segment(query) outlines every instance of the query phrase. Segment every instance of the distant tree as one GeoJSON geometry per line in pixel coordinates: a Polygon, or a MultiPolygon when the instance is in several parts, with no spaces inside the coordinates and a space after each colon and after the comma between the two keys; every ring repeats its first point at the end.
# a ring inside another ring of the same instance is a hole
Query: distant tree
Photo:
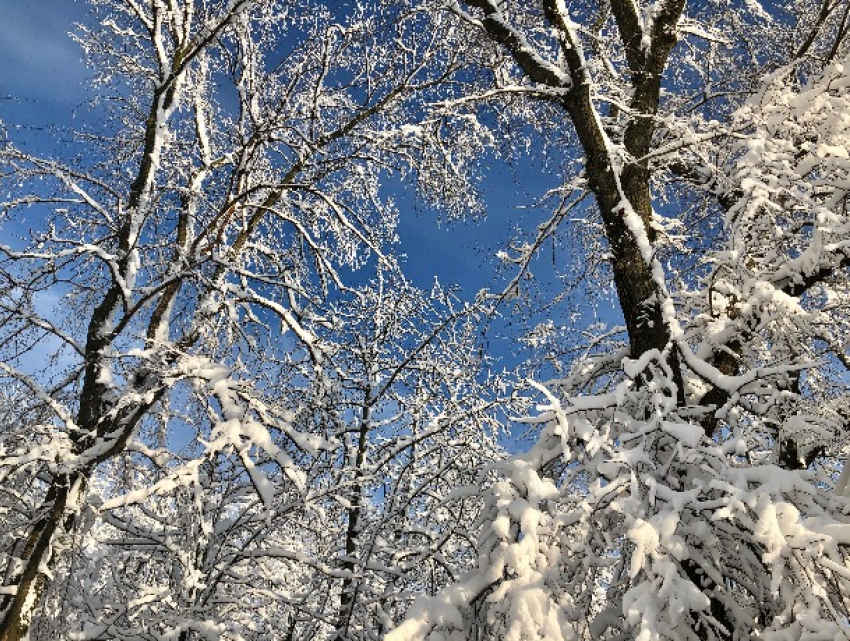
{"type": "MultiPolygon", "coordinates": [[[[36,613],[33,632],[46,637],[76,629],[78,638],[143,639],[155,634],[187,639],[197,636],[366,639],[398,622],[414,593],[436,591],[469,567],[469,525],[477,519],[480,502],[474,495],[461,504],[445,504],[448,494],[472,482],[483,468],[501,458],[496,411],[508,396],[488,389],[502,385],[499,377],[481,378],[478,305],[462,305],[442,289],[421,293],[402,280],[386,275],[332,312],[322,336],[326,355],[323,383],[300,389],[307,396],[324,387],[323,404],[292,400],[299,388],[282,370],[265,382],[282,394],[273,402],[306,432],[321,433],[338,446],[299,461],[305,473],[306,497],[291,489],[264,501],[237,460],[224,454],[205,460],[194,477],[175,480],[173,472],[196,460],[199,441],[178,452],[133,444],[125,456],[102,468],[96,480],[102,521],[75,533],[82,553],[58,570],[66,577],[44,596],[42,612],[36,613]],[[126,500],[141,488],[155,488],[165,482],[173,486],[143,499],[126,500]]],[[[255,451],[251,457],[272,483],[279,483],[272,458],[255,451]]]]}
{"type": "Polygon", "coordinates": [[[459,488],[466,487],[504,454],[499,442],[501,415],[512,405],[505,376],[481,372],[487,361],[480,342],[482,304],[463,305],[437,286],[427,295],[396,279],[372,282],[359,302],[337,311],[347,330],[338,333],[339,349],[333,358],[343,392],[337,422],[346,431],[344,459],[336,468],[334,496],[343,509],[340,520],[345,526],[338,564],[343,572],[334,635],[340,639],[367,639],[395,624],[410,602],[410,595],[422,591],[433,593],[469,567],[469,526],[477,517],[480,503],[474,495],[450,504],[445,500],[459,488]]]}

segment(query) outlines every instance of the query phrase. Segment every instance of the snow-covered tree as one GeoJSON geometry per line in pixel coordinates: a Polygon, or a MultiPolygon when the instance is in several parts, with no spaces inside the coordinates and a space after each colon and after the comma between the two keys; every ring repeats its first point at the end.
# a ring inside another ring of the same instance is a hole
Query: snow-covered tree
{"type": "Polygon", "coordinates": [[[510,399],[501,376],[481,374],[486,359],[479,344],[481,304],[463,305],[437,286],[428,296],[397,280],[373,282],[358,304],[338,311],[349,329],[338,336],[340,348],[334,359],[342,392],[338,422],[345,433],[345,451],[332,482],[335,501],[343,507],[344,536],[339,559],[340,568],[349,574],[341,582],[335,635],[341,639],[366,639],[389,629],[406,609],[412,593],[433,593],[469,567],[469,526],[477,517],[479,502],[475,496],[451,504],[445,501],[452,492],[471,483],[481,471],[500,459],[498,411],[504,412],[510,399]]]}
{"type": "Polygon", "coordinates": [[[81,131],[66,159],[43,159],[5,142],[0,155],[5,243],[0,249],[0,366],[4,384],[0,430],[0,641],[24,638],[227,638],[444,640],[487,639],[767,639],[773,641],[847,638],[850,615],[850,498],[848,374],[850,115],[850,3],[846,0],[707,0],[387,0],[381,3],[223,0],[109,0],[93,4],[93,21],[76,35],[95,68],[102,129],[81,131]],[[493,299],[464,304],[440,290],[419,292],[402,277],[392,250],[397,211],[380,184],[390,172],[415,181],[423,200],[455,217],[483,207],[470,180],[498,155],[514,161],[526,153],[563,172],[560,187],[540,196],[557,207],[498,255],[518,272],[498,300],[501,312],[522,289],[542,247],[572,234],[571,269],[619,300],[623,324],[570,328],[557,312],[568,291],[539,313],[550,316],[524,339],[557,367],[536,374],[539,408],[519,420],[535,443],[503,460],[494,420],[521,409],[492,404],[506,393],[500,379],[483,376],[477,320],[493,299]]]}
{"type": "MultiPolygon", "coordinates": [[[[280,511],[281,500],[304,508],[312,493],[307,484],[316,461],[334,451],[342,434],[304,417],[322,413],[334,392],[325,371],[332,351],[326,338],[331,302],[349,289],[346,274],[369,265],[393,273],[396,209],[380,192],[380,174],[389,170],[419,177],[425,197],[453,209],[475,203],[463,170],[475,145],[446,146],[439,132],[445,120],[421,124],[430,93],[459,74],[457,54],[445,48],[441,23],[391,7],[379,14],[354,5],[333,11],[322,2],[153,0],[113,0],[93,3],[91,21],[76,36],[94,70],[99,126],[78,133],[64,158],[41,158],[5,142],[0,153],[5,243],[2,247],[0,365],[5,382],[27,390],[33,420],[22,420],[3,433],[0,483],[29,488],[25,518],[3,513],[17,525],[1,551],[0,640],[23,638],[48,580],[77,529],[91,511],[108,514],[114,528],[135,503],[152,502],[144,523],[126,527],[176,553],[163,526],[168,510],[181,515],[181,546],[209,531],[208,496],[192,503],[191,492],[229,494],[219,476],[247,479],[265,511],[280,511]],[[292,384],[282,391],[268,384],[274,379],[292,384]],[[47,349],[49,358],[41,362],[30,355],[47,349]]],[[[167,578],[178,592],[160,600],[171,610],[154,609],[162,630],[187,630],[203,616],[172,623],[199,603],[202,585],[190,581],[202,560],[185,549],[177,554],[183,581],[165,566],[154,569],[153,586],[167,578]]],[[[114,620],[93,619],[101,634],[130,638],[134,613],[122,612],[119,600],[114,620]]],[[[242,510],[252,523],[263,510],[239,495],[217,519],[226,521],[242,510]]],[[[110,589],[125,592],[125,580],[140,579],[131,559],[123,559],[110,589]]],[[[134,604],[149,603],[137,584],[134,604]]]]}
{"type": "MultiPolygon", "coordinates": [[[[61,621],[36,612],[35,634],[76,630],[77,638],[146,638],[151,635],[200,636],[361,639],[394,626],[414,594],[433,593],[469,567],[469,524],[476,520],[481,502],[473,495],[463,504],[444,504],[449,493],[473,481],[480,469],[501,458],[495,412],[499,398],[488,387],[501,384],[498,377],[480,379],[479,306],[462,305],[440,287],[426,294],[386,274],[381,282],[369,283],[353,300],[337,305],[323,341],[328,355],[323,380],[325,399],[299,418],[293,381],[268,380],[281,394],[280,403],[292,406],[292,422],[313,433],[321,428],[338,447],[304,462],[306,498],[291,490],[264,503],[237,460],[221,455],[204,463],[195,477],[139,502],[100,512],[103,522],[76,534],[82,552],[60,571],[68,576],[44,596],[45,612],[62,613],[61,621]]],[[[138,447],[99,473],[100,495],[108,502],[136,488],[152,487],[171,476],[168,468],[185,467],[200,443],[181,452],[138,447]]],[[[274,481],[271,459],[254,460],[274,481]]]]}
{"type": "Polygon", "coordinates": [[[588,219],[598,221],[626,327],[595,332],[559,378],[540,385],[540,414],[528,420],[542,425],[536,446],[501,465],[502,480],[486,489],[476,568],[435,597],[422,599],[387,640],[496,638],[505,639],[846,639],[850,599],[845,459],[847,452],[847,268],[850,263],[846,205],[848,129],[846,58],[849,4],[844,2],[796,2],[786,9],[752,2],[687,3],[683,0],[533,3],[469,0],[442,4],[470,29],[470,41],[490,40],[494,87],[467,101],[491,102],[507,95],[531,122],[560,113],[564,140],[575,144],[579,173],[566,175],[559,210],[536,229],[536,238],[504,257],[526,269],[543,240],[556,235],[589,193],[594,198],[588,219]]]}

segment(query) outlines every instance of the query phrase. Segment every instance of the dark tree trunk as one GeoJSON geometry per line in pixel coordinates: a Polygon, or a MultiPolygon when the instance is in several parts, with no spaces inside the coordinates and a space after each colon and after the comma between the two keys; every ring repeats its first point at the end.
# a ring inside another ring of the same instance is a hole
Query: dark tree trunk
{"type": "Polygon", "coordinates": [[[348,573],[342,582],[335,634],[336,639],[347,639],[357,595],[359,582],[355,576],[359,568],[356,556],[358,552],[358,539],[363,497],[363,467],[366,459],[371,418],[371,396],[367,394],[357,436],[354,469],[354,479],[351,492],[350,507],[347,511],[347,523],[345,541],[345,556],[340,567],[348,573]]]}
{"type": "Polygon", "coordinates": [[[26,637],[30,622],[30,617],[35,604],[28,603],[28,599],[37,600],[40,595],[44,578],[39,572],[40,563],[47,558],[51,542],[61,523],[69,495],[80,478],[76,476],[58,477],[54,479],[37,514],[24,543],[19,557],[9,562],[18,564],[18,568],[11,572],[6,584],[17,589],[14,594],[3,595],[0,599],[0,641],[18,641],[26,637]]]}

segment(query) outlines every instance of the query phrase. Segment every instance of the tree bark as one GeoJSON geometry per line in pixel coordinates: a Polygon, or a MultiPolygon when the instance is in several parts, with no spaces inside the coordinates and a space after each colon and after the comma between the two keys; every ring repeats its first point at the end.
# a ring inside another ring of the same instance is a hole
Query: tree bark
{"type": "Polygon", "coordinates": [[[352,618],[358,585],[355,575],[358,569],[358,564],[355,557],[358,551],[358,538],[363,497],[363,485],[362,472],[366,458],[371,418],[371,408],[373,401],[371,393],[367,392],[357,437],[354,467],[354,479],[351,496],[351,507],[346,511],[347,519],[345,542],[345,558],[341,564],[341,568],[348,573],[342,582],[335,634],[336,639],[347,639],[352,618]]]}
{"type": "Polygon", "coordinates": [[[652,223],[653,214],[648,161],[644,159],[650,151],[660,97],[661,79],[671,50],[676,42],[675,26],[684,7],[684,0],[669,0],[661,5],[654,20],[647,47],[632,0],[613,0],[612,10],[619,26],[631,74],[632,96],[630,111],[633,115],[624,130],[623,146],[627,157],[633,159],[618,172],[613,148],[602,126],[593,97],[594,83],[566,17],[560,12],[558,0],[544,0],[543,7],[546,19],[559,36],[562,56],[569,71],[569,77],[559,75],[552,66],[530,51],[523,38],[511,28],[495,0],[466,0],[466,4],[480,9],[484,15],[481,25],[492,39],[506,48],[523,71],[532,81],[562,91],[565,97],[559,103],[570,118],[586,157],[585,174],[602,216],[606,237],[611,247],[614,281],[628,333],[632,358],[638,358],[649,350],[667,351],[667,362],[672,372],[679,403],[685,404],[683,380],[676,350],[669,349],[670,333],[662,314],[662,293],[636,237],[626,220],[628,206],[638,215],[651,245],[657,238],[652,223]]]}
{"type": "Polygon", "coordinates": [[[19,558],[12,559],[10,563],[18,563],[19,567],[12,573],[7,585],[15,588],[15,593],[3,595],[0,599],[0,641],[18,641],[26,637],[30,623],[32,611],[35,607],[43,579],[43,575],[39,573],[40,563],[47,558],[51,542],[60,525],[71,490],[81,479],[75,475],[54,479],[26,539],[19,558]]]}

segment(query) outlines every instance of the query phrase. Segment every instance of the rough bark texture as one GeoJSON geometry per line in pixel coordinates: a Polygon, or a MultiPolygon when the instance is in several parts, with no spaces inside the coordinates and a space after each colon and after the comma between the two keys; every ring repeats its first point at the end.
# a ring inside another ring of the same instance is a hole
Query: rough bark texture
{"type": "MultiPolygon", "coordinates": [[[[612,1],[612,10],[619,26],[630,69],[633,95],[630,107],[634,115],[625,128],[623,143],[628,156],[638,160],[628,164],[619,172],[615,170],[616,161],[593,100],[593,81],[588,72],[577,43],[572,42],[572,33],[555,0],[545,0],[544,6],[545,17],[560,36],[561,52],[570,74],[567,81],[531,53],[502,17],[498,4],[492,0],[468,0],[467,4],[483,11],[484,18],[481,23],[491,38],[508,49],[517,63],[532,81],[565,92],[560,103],[572,122],[586,158],[585,172],[603,219],[606,237],[611,247],[614,281],[628,332],[632,357],[637,358],[648,350],[664,351],[668,346],[670,335],[662,317],[659,285],[654,281],[651,268],[641,253],[637,238],[627,226],[624,205],[625,200],[640,218],[651,244],[655,239],[648,161],[643,160],[650,151],[660,97],[661,79],[669,54],[676,42],[675,26],[684,7],[684,0],[672,0],[661,7],[653,24],[650,47],[643,47],[639,20],[632,2],[612,1]]],[[[670,349],[668,359],[678,390],[679,400],[684,403],[684,390],[676,350],[670,349]]]]}
{"type": "Polygon", "coordinates": [[[42,508],[31,528],[20,555],[21,569],[14,579],[18,591],[13,595],[4,595],[0,603],[4,615],[0,622],[0,641],[18,641],[25,638],[29,627],[29,612],[33,606],[28,607],[27,598],[31,595],[34,600],[38,594],[41,577],[37,561],[46,557],[53,536],[62,518],[73,479],[67,478],[55,479],[49,489],[42,508]]]}

